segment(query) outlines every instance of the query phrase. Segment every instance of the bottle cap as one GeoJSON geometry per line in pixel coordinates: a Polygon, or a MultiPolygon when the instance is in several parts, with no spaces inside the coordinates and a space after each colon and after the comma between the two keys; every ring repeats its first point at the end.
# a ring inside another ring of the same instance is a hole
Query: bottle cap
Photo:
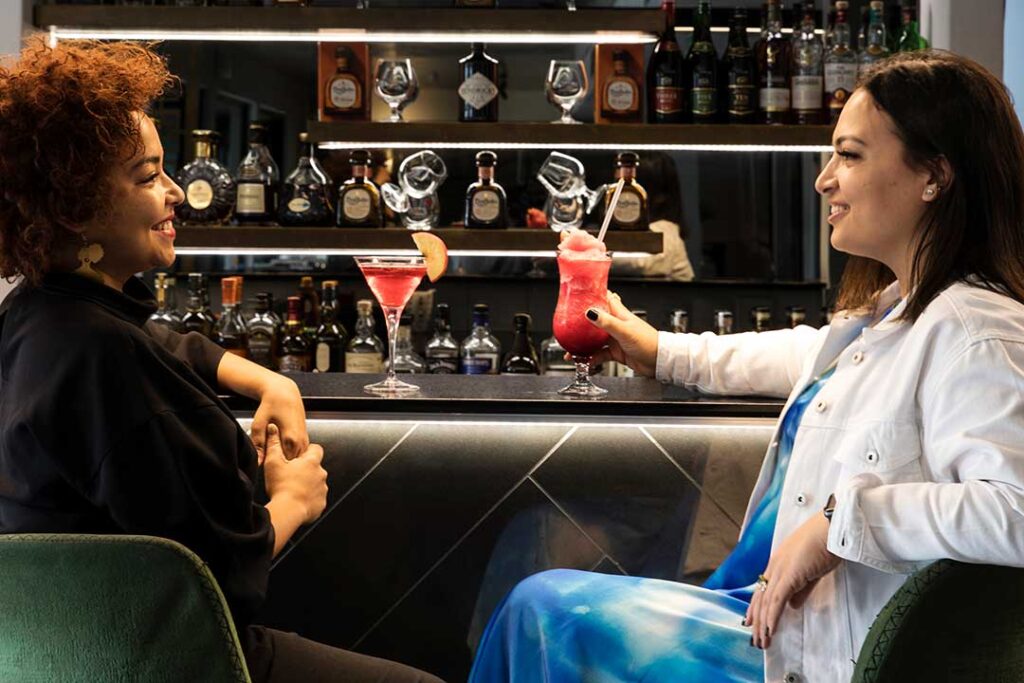
{"type": "Polygon", "coordinates": [[[302,276],[300,279],[300,288],[313,287],[313,278],[310,276],[302,276]]]}
{"type": "Polygon", "coordinates": [[[629,60],[630,56],[628,52],[624,50],[618,49],[613,51],[612,56],[613,61],[621,61],[625,62],[629,60]]]}
{"type": "Polygon", "coordinates": [[[532,320],[531,315],[524,313],[518,313],[513,316],[513,324],[516,329],[522,328],[527,329],[530,327],[532,320]]]}
{"type": "Polygon", "coordinates": [[[215,131],[206,129],[195,129],[191,131],[191,135],[196,139],[212,139],[218,135],[215,131]]]}
{"type": "Polygon", "coordinates": [[[617,155],[616,160],[616,165],[622,167],[637,167],[639,164],[639,156],[633,152],[622,152],[617,155]]]}
{"type": "Polygon", "coordinates": [[[298,141],[303,144],[309,143],[309,136],[308,132],[300,132],[298,135],[298,141]]]}
{"type": "Polygon", "coordinates": [[[480,313],[489,313],[489,306],[486,304],[478,303],[473,306],[473,314],[480,313]]]}
{"type": "Polygon", "coordinates": [[[450,306],[446,303],[438,303],[435,307],[435,315],[447,315],[450,311],[450,306]]]}
{"type": "Polygon", "coordinates": [[[336,289],[338,285],[338,281],[334,280],[326,280],[322,282],[322,289],[336,289]]]}
{"type": "Polygon", "coordinates": [[[364,314],[372,312],[373,306],[373,301],[369,299],[362,299],[357,302],[357,311],[362,314],[364,314]]]}
{"type": "Polygon", "coordinates": [[[492,167],[496,166],[497,157],[495,153],[490,151],[481,151],[476,154],[476,165],[479,167],[492,167]]]}
{"type": "Polygon", "coordinates": [[[268,292],[258,292],[255,297],[256,305],[257,310],[264,312],[270,310],[272,303],[272,294],[268,292]]]}
{"type": "Polygon", "coordinates": [[[366,150],[355,150],[351,152],[349,159],[350,164],[365,166],[370,163],[370,153],[366,150]]]}
{"type": "Polygon", "coordinates": [[[265,144],[267,133],[267,126],[261,122],[253,122],[249,124],[248,131],[248,142],[252,143],[265,144]]]}

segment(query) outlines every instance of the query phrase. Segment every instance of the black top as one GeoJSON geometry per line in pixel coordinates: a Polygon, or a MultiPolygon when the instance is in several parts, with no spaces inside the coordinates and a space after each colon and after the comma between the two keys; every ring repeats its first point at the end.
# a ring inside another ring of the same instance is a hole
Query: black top
{"type": "Polygon", "coordinates": [[[223,350],[197,333],[181,335],[146,321],[155,309],[152,292],[139,279],[131,278],[122,292],[73,274],[49,274],[39,287],[19,287],[0,308],[0,533],[56,533],[143,534],[171,538],[190,548],[209,564],[240,626],[249,623],[265,594],[274,538],[267,510],[253,499],[258,457],[245,433],[212,388],[223,350]]]}

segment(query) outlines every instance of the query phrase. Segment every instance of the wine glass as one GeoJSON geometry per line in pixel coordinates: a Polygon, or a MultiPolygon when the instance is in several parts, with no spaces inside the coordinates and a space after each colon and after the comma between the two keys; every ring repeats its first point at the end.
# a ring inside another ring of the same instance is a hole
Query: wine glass
{"type": "Polygon", "coordinates": [[[584,214],[588,214],[596,207],[604,193],[604,184],[597,190],[590,190],[586,184],[584,165],[577,158],[558,152],[552,152],[538,170],[537,178],[549,193],[550,197],[546,207],[546,212],[551,230],[558,231],[581,227],[584,214]]]}
{"type": "Polygon", "coordinates": [[[561,395],[573,398],[602,399],[608,392],[592,383],[590,379],[590,358],[607,343],[610,335],[591,323],[585,316],[587,310],[591,308],[607,310],[607,284],[611,261],[611,251],[601,256],[573,257],[580,252],[560,252],[557,259],[560,279],[560,289],[553,320],[553,333],[558,342],[572,355],[575,367],[575,378],[569,385],[557,392],[561,395]]]}
{"type": "Polygon", "coordinates": [[[570,124],[581,123],[572,118],[571,111],[576,103],[585,97],[588,91],[589,85],[587,70],[583,61],[577,60],[551,60],[545,85],[548,99],[554,104],[562,109],[561,119],[555,123],[570,124]]]}
{"type": "MultiPolygon", "coordinates": [[[[390,359],[395,359],[397,336],[400,319],[403,309],[418,286],[426,272],[426,264],[423,256],[396,257],[363,256],[354,258],[364,276],[369,287],[380,304],[384,313],[387,327],[390,359]]],[[[366,392],[388,397],[407,395],[418,391],[420,387],[397,379],[393,361],[388,366],[387,376],[383,381],[364,386],[366,392]]]]}
{"type": "Polygon", "coordinates": [[[375,83],[377,95],[387,103],[390,109],[390,122],[403,122],[401,110],[415,100],[418,93],[418,84],[414,70],[409,59],[377,59],[375,83]]]}
{"type": "Polygon", "coordinates": [[[382,193],[388,207],[401,216],[403,225],[412,230],[431,230],[438,224],[440,213],[437,191],[447,177],[447,170],[442,158],[431,150],[424,150],[407,157],[402,163],[398,172],[399,186],[389,182],[382,187],[382,193]]]}

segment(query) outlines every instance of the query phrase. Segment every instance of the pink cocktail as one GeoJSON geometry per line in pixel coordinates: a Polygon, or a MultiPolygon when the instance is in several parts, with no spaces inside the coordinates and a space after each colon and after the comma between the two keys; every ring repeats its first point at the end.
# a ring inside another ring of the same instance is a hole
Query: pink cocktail
{"type": "Polygon", "coordinates": [[[609,335],[586,319],[586,311],[591,308],[607,310],[607,284],[611,260],[603,245],[593,238],[586,235],[585,237],[567,239],[563,244],[557,260],[560,278],[560,290],[553,321],[553,331],[556,339],[573,357],[576,367],[576,376],[572,383],[558,392],[563,395],[587,398],[601,398],[608,391],[594,385],[589,378],[591,356],[606,345],[609,335]]]}
{"type": "Polygon", "coordinates": [[[413,293],[419,285],[426,272],[426,262],[422,256],[404,257],[379,257],[369,256],[354,258],[365,278],[369,287],[380,304],[384,313],[388,332],[389,350],[389,361],[387,377],[383,381],[364,386],[364,390],[376,394],[387,396],[397,396],[414,393],[420,390],[418,386],[398,380],[395,375],[394,365],[395,351],[399,322],[402,311],[413,293]]]}

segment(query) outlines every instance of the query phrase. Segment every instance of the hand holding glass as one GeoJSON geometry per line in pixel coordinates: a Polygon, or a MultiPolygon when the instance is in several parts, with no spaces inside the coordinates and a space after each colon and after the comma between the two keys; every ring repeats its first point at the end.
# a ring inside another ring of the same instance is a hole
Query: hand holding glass
{"type": "Polygon", "coordinates": [[[586,318],[586,311],[591,308],[607,311],[607,284],[611,260],[611,252],[601,256],[574,259],[565,252],[560,252],[557,259],[560,278],[560,290],[553,321],[554,336],[566,351],[572,355],[576,370],[575,378],[571,384],[558,391],[562,395],[579,398],[597,399],[606,395],[608,391],[593,384],[589,378],[591,357],[608,343],[609,335],[586,318]]]}

